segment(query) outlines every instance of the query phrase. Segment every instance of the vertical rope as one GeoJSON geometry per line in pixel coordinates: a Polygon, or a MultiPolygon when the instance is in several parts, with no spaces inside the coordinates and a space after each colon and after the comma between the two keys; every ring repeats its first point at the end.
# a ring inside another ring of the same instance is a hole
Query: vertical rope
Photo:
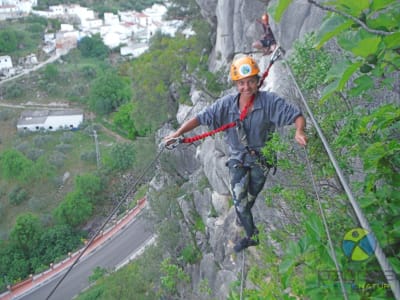
{"type": "Polygon", "coordinates": [[[243,291],[244,275],[244,271],[245,263],[244,265],[245,259],[245,250],[243,250],[242,253],[242,260],[241,277],[240,294],[240,300],[244,299],[243,298],[243,291]]]}
{"type": "Polygon", "coordinates": [[[329,228],[326,219],[324,211],[322,205],[320,197],[318,191],[316,183],[312,170],[310,161],[305,147],[303,145],[302,149],[303,148],[305,155],[306,161],[311,179],[313,187],[317,200],[321,216],[327,237],[331,254],[331,256],[334,262],[339,280],[341,287],[344,299],[348,300],[348,298],[343,279],[341,270],[339,264],[337,260],[336,254],[330,234],[329,228]]]}
{"type": "Polygon", "coordinates": [[[300,89],[289,65],[285,59],[284,61],[287,68],[288,72],[300,94],[300,97],[315,128],[320,138],[332,164],[334,167],[337,175],[346,193],[352,207],[361,226],[369,232],[376,240],[376,245],[375,254],[387,281],[389,284],[396,300],[400,300],[400,284],[393,269],[385,255],[368,222],[361,210],[359,205],[355,199],[349,186],[335,158],[325,137],[305,99],[300,89]]]}

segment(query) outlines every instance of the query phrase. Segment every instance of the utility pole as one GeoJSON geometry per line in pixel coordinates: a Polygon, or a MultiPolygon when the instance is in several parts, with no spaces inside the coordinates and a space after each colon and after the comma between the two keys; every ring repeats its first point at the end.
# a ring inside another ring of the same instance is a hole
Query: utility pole
{"type": "Polygon", "coordinates": [[[101,165],[100,158],[100,154],[98,142],[97,133],[95,129],[93,129],[94,138],[95,142],[96,155],[97,167],[99,169],[101,165]]]}

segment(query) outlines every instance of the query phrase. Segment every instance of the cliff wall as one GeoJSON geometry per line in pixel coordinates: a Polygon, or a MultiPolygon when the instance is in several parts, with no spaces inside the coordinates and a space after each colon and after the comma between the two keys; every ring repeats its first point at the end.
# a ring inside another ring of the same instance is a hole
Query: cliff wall
{"type": "MultiPolygon", "coordinates": [[[[179,162],[175,168],[180,177],[188,179],[183,188],[194,197],[189,200],[178,199],[185,221],[182,226],[182,234],[190,235],[186,224],[194,224],[193,212],[199,215],[206,226],[205,232],[196,232],[196,242],[202,253],[200,264],[188,265],[186,271],[191,273],[192,291],[187,295],[188,299],[227,299],[231,284],[240,277],[241,259],[233,252],[233,241],[241,236],[241,229],[235,225],[235,213],[231,201],[228,184],[228,171],[225,165],[227,160],[226,147],[222,139],[222,134],[217,134],[193,145],[178,148],[168,154],[170,160],[179,162]],[[210,289],[210,298],[199,292],[201,283],[207,281],[210,289]],[[200,182],[204,181],[204,176],[210,185],[200,188],[200,182]]],[[[235,56],[252,52],[251,43],[262,35],[262,27],[256,22],[273,2],[250,0],[196,0],[201,9],[202,15],[213,27],[212,37],[214,41],[214,47],[209,60],[209,67],[211,71],[224,70],[228,76],[230,63],[235,56]]],[[[270,20],[277,42],[289,53],[294,41],[317,27],[323,18],[323,12],[299,0],[293,3],[283,17],[280,23],[270,20]]],[[[291,101],[296,101],[296,94],[288,78],[283,64],[278,61],[272,68],[263,88],[282,94],[291,101]]],[[[266,206],[264,196],[260,194],[254,209],[256,223],[261,225],[266,231],[278,227],[282,219],[279,212],[266,206]]],[[[215,100],[200,91],[192,90],[192,106],[180,105],[176,120],[181,123],[193,116],[204,107],[215,100]]],[[[171,177],[160,168],[157,177],[152,180],[153,189],[160,189],[171,181],[171,177]]],[[[267,65],[270,57],[255,53],[253,55],[263,71],[267,65]]],[[[276,181],[284,180],[279,173],[267,179],[266,188],[276,181]]],[[[159,133],[160,139],[173,129],[166,126],[159,133]]],[[[207,131],[207,128],[197,128],[193,134],[207,131]]],[[[256,250],[250,248],[251,255],[256,255],[256,250]]],[[[274,247],[279,253],[279,245],[270,245],[274,247]]],[[[225,93],[234,91],[233,88],[225,93]]]]}

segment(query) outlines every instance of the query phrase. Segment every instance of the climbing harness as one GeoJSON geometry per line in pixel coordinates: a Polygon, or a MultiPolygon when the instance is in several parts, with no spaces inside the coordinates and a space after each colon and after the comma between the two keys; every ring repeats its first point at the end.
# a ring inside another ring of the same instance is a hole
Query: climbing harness
{"type": "MultiPolygon", "coordinates": [[[[180,137],[173,139],[171,139],[166,147],[170,150],[176,148],[179,144],[186,143],[193,143],[197,141],[216,134],[216,133],[221,132],[233,127],[238,126],[239,122],[243,121],[246,118],[249,107],[251,106],[255,98],[255,95],[253,95],[249,103],[245,106],[240,115],[239,120],[238,120],[225,124],[218,128],[198,135],[191,137],[180,137]]],[[[275,62],[281,57],[284,52],[279,45],[274,51],[271,56],[269,63],[266,69],[261,77],[258,86],[259,89],[263,84],[265,79],[268,75],[270,69],[275,62]]]]}

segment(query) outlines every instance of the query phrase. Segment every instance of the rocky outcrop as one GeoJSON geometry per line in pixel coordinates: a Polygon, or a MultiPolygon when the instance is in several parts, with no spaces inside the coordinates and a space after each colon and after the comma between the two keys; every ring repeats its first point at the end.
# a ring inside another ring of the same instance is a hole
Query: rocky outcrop
{"type": "MultiPolygon", "coordinates": [[[[276,5],[277,0],[268,1],[232,0],[221,0],[217,1],[203,0],[195,0],[201,8],[203,17],[212,25],[215,30],[215,35],[212,35],[215,47],[209,61],[209,66],[211,71],[215,71],[227,67],[236,54],[247,53],[251,53],[254,49],[251,48],[252,42],[260,38],[262,34],[262,27],[256,21],[263,13],[269,11],[266,2],[271,6],[276,5]]],[[[278,24],[270,17],[270,23],[277,41],[285,50],[290,50],[294,41],[314,29],[320,25],[324,14],[321,10],[311,6],[308,2],[300,0],[294,0],[278,24]]]]}
{"type": "MultiPolygon", "coordinates": [[[[194,210],[199,214],[206,226],[206,233],[196,233],[196,241],[203,254],[200,263],[196,265],[188,266],[186,271],[191,274],[192,281],[193,299],[226,299],[228,295],[231,283],[237,280],[240,273],[241,265],[239,259],[233,253],[233,240],[237,239],[241,233],[240,229],[235,224],[235,213],[230,201],[228,171],[225,165],[227,158],[227,150],[222,138],[222,133],[213,137],[209,137],[193,146],[185,146],[174,150],[171,155],[180,163],[176,171],[180,176],[189,179],[188,190],[193,196],[193,201],[180,201],[185,219],[190,220],[194,210]],[[203,293],[199,293],[201,282],[208,281],[208,287],[211,291],[208,298],[203,293]],[[198,186],[204,176],[208,179],[209,187],[204,188],[194,191],[189,187],[198,186]]],[[[255,21],[267,8],[265,1],[247,0],[195,0],[201,8],[202,15],[213,27],[215,31],[215,46],[209,60],[210,71],[223,69],[228,70],[232,59],[237,54],[250,52],[252,42],[261,36],[261,27],[255,21]]],[[[311,31],[321,23],[322,13],[305,2],[300,0],[295,0],[283,17],[279,24],[271,21],[277,40],[289,52],[294,41],[306,33],[311,31]]],[[[281,62],[277,62],[272,69],[263,89],[273,90],[286,97],[295,100],[296,94],[285,73],[285,67],[281,62]]],[[[261,199],[257,199],[254,211],[256,222],[262,223],[267,230],[279,226],[279,221],[281,217],[274,209],[268,208],[260,195],[261,199]]],[[[177,115],[177,121],[181,123],[193,116],[199,111],[215,99],[210,99],[199,91],[192,91],[192,106],[181,105],[177,115]]],[[[158,188],[163,184],[168,184],[167,174],[164,177],[161,169],[158,178],[153,180],[153,187],[158,188]]],[[[263,70],[268,65],[268,57],[255,54],[255,58],[259,61],[260,66],[263,70]]],[[[166,127],[160,132],[160,137],[165,135],[173,129],[166,127]]],[[[206,132],[207,128],[197,128],[194,133],[206,132]]],[[[266,184],[270,184],[276,179],[272,178],[266,184]]]]}

